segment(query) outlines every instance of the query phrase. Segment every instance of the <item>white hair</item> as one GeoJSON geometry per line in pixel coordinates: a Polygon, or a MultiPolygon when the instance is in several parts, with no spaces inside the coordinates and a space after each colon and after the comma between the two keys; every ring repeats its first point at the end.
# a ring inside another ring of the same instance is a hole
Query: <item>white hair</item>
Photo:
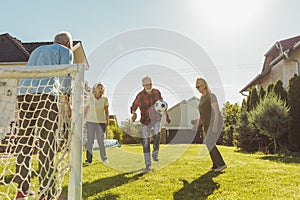
{"type": "Polygon", "coordinates": [[[152,83],[151,77],[149,76],[145,76],[142,80],[143,85],[144,84],[147,84],[152,83]]]}
{"type": "Polygon", "coordinates": [[[72,50],[73,44],[72,37],[70,33],[68,32],[61,32],[57,34],[56,34],[54,39],[54,43],[65,44],[68,42],[70,43],[70,47],[72,50]]]}

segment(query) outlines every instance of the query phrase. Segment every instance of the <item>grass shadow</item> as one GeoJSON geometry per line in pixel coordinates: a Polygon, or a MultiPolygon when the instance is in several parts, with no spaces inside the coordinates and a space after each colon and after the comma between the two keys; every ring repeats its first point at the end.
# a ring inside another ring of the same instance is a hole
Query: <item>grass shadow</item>
{"type": "Polygon", "coordinates": [[[179,200],[186,199],[193,200],[208,199],[206,198],[221,186],[217,183],[213,181],[214,180],[212,179],[222,173],[218,172],[220,173],[210,171],[201,176],[197,179],[189,183],[185,180],[182,180],[184,184],[183,188],[173,194],[174,198],[174,200],[179,200]]]}
{"type": "MultiPolygon", "coordinates": [[[[10,175],[1,176],[0,179],[0,185],[9,184],[14,183],[12,182],[17,182],[16,178],[16,174],[8,174],[10,175]]],[[[32,172],[31,175],[30,179],[31,178],[32,179],[38,177],[38,174],[36,172],[32,172]]]]}
{"type": "Polygon", "coordinates": [[[14,175],[10,174],[12,175],[1,176],[0,179],[0,185],[11,184],[14,180],[14,175]]]}
{"type": "Polygon", "coordinates": [[[95,197],[94,200],[117,200],[119,197],[119,195],[113,194],[105,194],[107,195],[103,195],[102,197],[95,197]]]}
{"type": "Polygon", "coordinates": [[[272,161],[276,162],[280,162],[288,164],[299,164],[300,162],[300,157],[298,156],[287,156],[271,155],[267,155],[262,157],[259,159],[272,161]]]}
{"type": "MultiPolygon", "coordinates": [[[[83,183],[82,188],[82,199],[85,199],[91,196],[93,196],[104,191],[121,186],[124,184],[137,180],[144,175],[143,170],[144,169],[139,169],[141,170],[136,170],[134,171],[116,175],[116,176],[102,178],[93,182],[83,183]]],[[[96,197],[96,199],[103,199],[114,200],[118,198],[118,195],[112,194],[106,194],[108,195],[103,195],[103,197],[96,197]]],[[[63,190],[62,194],[67,195],[68,186],[64,186],[62,190],[63,190]]]]}

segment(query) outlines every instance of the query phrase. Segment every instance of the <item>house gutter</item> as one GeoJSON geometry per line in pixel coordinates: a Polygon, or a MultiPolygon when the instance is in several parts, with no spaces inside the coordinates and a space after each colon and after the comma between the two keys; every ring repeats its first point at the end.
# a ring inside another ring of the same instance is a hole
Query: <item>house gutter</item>
{"type": "MultiPolygon", "coordinates": [[[[300,72],[299,67],[299,60],[295,59],[292,59],[292,61],[296,62],[297,74],[298,76],[300,72]]],[[[294,45],[293,49],[297,49],[300,45],[300,41],[299,41],[294,45]]]]}
{"type": "MultiPolygon", "coordinates": [[[[289,49],[288,49],[285,51],[284,52],[282,46],[280,42],[277,42],[276,44],[277,48],[279,48],[281,52],[281,56],[282,54],[286,59],[296,63],[296,72],[298,76],[299,74],[299,60],[291,58],[290,56],[289,58],[288,52],[289,54],[289,49]]],[[[300,45],[300,42],[299,42],[292,48],[295,49],[300,45]]]]}
{"type": "Polygon", "coordinates": [[[242,94],[240,95],[247,97],[248,95],[243,93],[243,91],[239,93],[242,94]]]}

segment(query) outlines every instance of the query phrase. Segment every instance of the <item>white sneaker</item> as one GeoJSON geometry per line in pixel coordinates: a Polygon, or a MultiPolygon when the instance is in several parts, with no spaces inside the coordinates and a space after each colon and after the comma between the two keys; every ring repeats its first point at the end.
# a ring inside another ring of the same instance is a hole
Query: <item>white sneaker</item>
{"type": "Polygon", "coordinates": [[[91,164],[91,163],[87,161],[82,165],[87,166],[91,164]]]}
{"type": "Polygon", "coordinates": [[[109,163],[108,159],[107,159],[103,161],[104,164],[108,164],[109,163]]]}
{"type": "Polygon", "coordinates": [[[217,168],[212,171],[216,172],[220,172],[226,168],[227,168],[227,167],[226,163],[225,165],[217,167],[217,168]]]}

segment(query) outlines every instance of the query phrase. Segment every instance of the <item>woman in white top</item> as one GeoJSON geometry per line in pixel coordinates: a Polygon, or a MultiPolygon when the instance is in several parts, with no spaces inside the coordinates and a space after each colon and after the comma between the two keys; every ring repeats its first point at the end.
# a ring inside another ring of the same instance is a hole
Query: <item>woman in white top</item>
{"type": "Polygon", "coordinates": [[[89,97],[87,102],[87,106],[85,108],[85,113],[87,124],[86,122],[87,132],[87,143],[86,160],[86,164],[90,164],[92,162],[93,152],[93,146],[95,135],[99,145],[100,155],[103,163],[108,163],[108,161],[104,144],[104,135],[108,122],[109,115],[108,106],[109,108],[108,98],[104,95],[105,89],[102,83],[96,83],[92,89],[92,92],[89,97]]]}

